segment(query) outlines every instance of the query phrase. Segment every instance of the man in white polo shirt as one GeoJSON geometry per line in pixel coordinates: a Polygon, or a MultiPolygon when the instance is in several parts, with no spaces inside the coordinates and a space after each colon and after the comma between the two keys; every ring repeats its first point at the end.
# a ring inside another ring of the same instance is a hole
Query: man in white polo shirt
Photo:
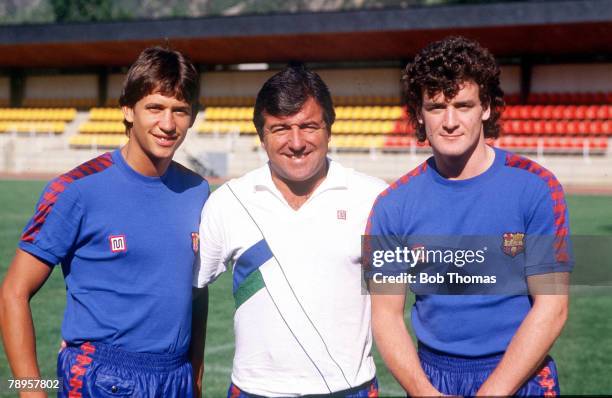
{"type": "Polygon", "coordinates": [[[355,172],[326,157],[335,115],[329,90],[317,74],[300,65],[286,67],[269,79],[258,93],[254,113],[254,123],[269,160],[268,164],[222,186],[211,195],[203,209],[200,229],[201,243],[201,264],[193,283],[201,288],[214,281],[229,266],[233,265],[233,292],[236,306],[235,321],[236,349],[228,397],[283,397],[320,394],[350,397],[377,397],[378,393],[374,362],[371,355],[370,298],[363,287],[360,263],[361,235],[374,199],[387,186],[383,181],[355,172]]]}

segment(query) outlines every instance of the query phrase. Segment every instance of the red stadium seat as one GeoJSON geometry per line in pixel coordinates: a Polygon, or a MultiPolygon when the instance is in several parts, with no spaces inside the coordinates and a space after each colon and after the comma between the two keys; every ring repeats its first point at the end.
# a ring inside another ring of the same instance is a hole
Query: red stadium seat
{"type": "Polygon", "coordinates": [[[572,120],[570,121],[565,122],[565,128],[566,130],[564,134],[573,135],[579,134],[578,133],[578,129],[577,122],[572,120]]]}
{"type": "Polygon", "coordinates": [[[518,118],[523,120],[530,119],[531,113],[531,106],[527,105],[523,105],[525,106],[518,106],[518,118]]]}
{"type": "Polygon", "coordinates": [[[572,137],[574,138],[570,138],[568,147],[570,148],[577,149],[582,149],[584,146],[586,142],[587,146],[589,141],[581,137],[572,137]]]}
{"type": "Polygon", "coordinates": [[[533,129],[532,134],[539,136],[541,136],[545,134],[545,124],[546,122],[542,120],[537,120],[533,121],[533,129]]]}
{"type": "Polygon", "coordinates": [[[588,121],[587,123],[586,121],[587,127],[587,134],[590,135],[600,135],[602,131],[601,121],[588,121]]]}
{"type": "Polygon", "coordinates": [[[606,120],[601,122],[601,135],[610,136],[612,136],[612,121],[610,120],[606,120]]]}
{"type": "Polygon", "coordinates": [[[560,137],[558,141],[558,147],[564,149],[571,148],[572,146],[573,141],[571,137],[560,137]]]}
{"type": "Polygon", "coordinates": [[[598,107],[593,105],[590,106],[589,106],[585,109],[585,113],[584,118],[590,120],[597,119],[597,115],[598,107]]]}
{"type": "Polygon", "coordinates": [[[606,103],[606,94],[602,92],[597,92],[595,93],[594,93],[589,104],[599,104],[606,103]]]}
{"type": "Polygon", "coordinates": [[[522,121],[518,120],[510,120],[508,124],[509,127],[508,132],[510,134],[522,134],[522,121]]]}
{"type": "Polygon", "coordinates": [[[563,135],[567,134],[567,122],[565,121],[555,121],[554,124],[554,134],[557,135],[563,135]]]}
{"type": "Polygon", "coordinates": [[[608,140],[605,138],[592,138],[590,142],[590,146],[593,148],[597,149],[604,150],[608,148],[608,140]]]}
{"type": "Polygon", "coordinates": [[[556,94],[558,99],[558,104],[570,104],[575,103],[576,99],[576,97],[574,93],[570,93],[564,92],[562,93],[558,93],[556,94]]]}
{"type": "Polygon", "coordinates": [[[562,118],[568,120],[572,120],[576,118],[576,106],[572,105],[567,105],[562,107],[562,118]]]}
{"type": "Polygon", "coordinates": [[[533,127],[533,121],[529,120],[524,120],[526,121],[522,121],[522,126],[521,131],[522,129],[522,134],[527,135],[532,135],[534,130],[533,127]]]}
{"type": "Polygon", "coordinates": [[[601,120],[605,120],[610,118],[611,114],[610,110],[610,106],[606,105],[601,105],[597,107],[596,108],[596,113],[595,118],[601,120]]]}
{"type": "Polygon", "coordinates": [[[556,138],[551,137],[547,137],[543,139],[543,147],[546,149],[550,148],[554,146],[553,141],[554,140],[556,140],[556,138]]]}
{"type": "Polygon", "coordinates": [[[404,127],[405,123],[403,120],[397,120],[394,125],[393,132],[394,133],[401,133],[404,131],[404,127]]]}
{"type": "Polygon", "coordinates": [[[526,101],[530,104],[538,104],[549,103],[549,99],[547,94],[545,93],[530,93],[526,101]]]}
{"type": "Polygon", "coordinates": [[[543,108],[545,108],[541,105],[530,106],[529,118],[532,119],[542,119],[543,117],[543,108]]]}
{"type": "Polygon", "coordinates": [[[507,117],[506,118],[511,120],[518,119],[519,117],[519,106],[508,106],[506,110],[507,117]]]}
{"type": "Polygon", "coordinates": [[[548,120],[553,119],[553,113],[554,107],[551,105],[546,105],[542,107],[541,114],[541,118],[544,119],[548,120]]]}
{"type": "Polygon", "coordinates": [[[562,106],[557,105],[552,108],[551,117],[551,119],[558,120],[559,120],[563,119],[564,111],[564,107],[562,106]]]}
{"type": "Polygon", "coordinates": [[[520,95],[518,94],[509,94],[504,96],[505,103],[509,105],[513,105],[521,103],[520,102],[520,95]]]}
{"type": "Polygon", "coordinates": [[[543,130],[543,134],[548,135],[552,135],[556,134],[556,122],[549,120],[548,120],[544,122],[543,130]]]}
{"type": "Polygon", "coordinates": [[[585,105],[579,105],[581,106],[577,106],[575,110],[575,119],[582,120],[586,119],[586,111],[588,107],[585,105]]]}
{"type": "Polygon", "coordinates": [[[384,145],[386,147],[396,147],[397,145],[397,136],[387,136],[384,145]]]}
{"type": "Polygon", "coordinates": [[[577,134],[580,135],[585,136],[583,135],[588,135],[590,130],[590,122],[583,120],[578,120],[574,122],[576,122],[577,134]]]}

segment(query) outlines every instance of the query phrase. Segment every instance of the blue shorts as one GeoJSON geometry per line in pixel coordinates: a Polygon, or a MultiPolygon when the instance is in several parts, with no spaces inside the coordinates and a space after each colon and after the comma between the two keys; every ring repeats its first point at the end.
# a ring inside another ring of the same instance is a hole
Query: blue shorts
{"type": "MultiPolygon", "coordinates": [[[[378,383],[376,377],[374,379],[356,387],[331,394],[304,395],[301,397],[320,397],[365,398],[376,398],[379,396],[378,391],[378,383]]],[[[231,382],[227,395],[227,398],[264,398],[266,397],[245,392],[231,382]]]]}
{"type": "Polygon", "coordinates": [[[68,346],[59,353],[57,368],[58,378],[62,379],[63,383],[62,390],[58,393],[58,397],[78,398],[83,397],[124,397],[128,396],[145,397],[190,397],[194,396],[193,389],[192,367],[185,354],[156,354],[127,352],[103,344],[87,342],[78,346],[68,346]]]}
{"type": "MultiPolygon", "coordinates": [[[[420,344],[418,351],[421,364],[431,383],[443,394],[461,396],[473,396],[502,359],[502,354],[476,358],[469,358],[452,356],[437,352],[420,344]]],[[[556,365],[551,357],[547,357],[535,373],[513,396],[536,396],[552,397],[560,395],[556,365]]]]}

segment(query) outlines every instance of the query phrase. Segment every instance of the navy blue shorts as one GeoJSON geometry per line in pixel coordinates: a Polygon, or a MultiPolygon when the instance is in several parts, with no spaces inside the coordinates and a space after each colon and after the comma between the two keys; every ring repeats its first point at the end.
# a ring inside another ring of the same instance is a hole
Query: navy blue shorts
{"type": "MultiPolygon", "coordinates": [[[[365,398],[376,398],[379,396],[378,391],[378,383],[376,377],[375,378],[359,386],[349,389],[333,393],[333,394],[309,395],[305,395],[302,397],[320,397],[365,398]]],[[[245,392],[231,382],[227,395],[227,398],[264,398],[266,397],[245,392]]]]}
{"type": "Polygon", "coordinates": [[[157,354],[128,352],[98,343],[85,343],[79,346],[69,346],[61,350],[58,357],[57,372],[63,383],[63,387],[58,397],[78,398],[83,397],[161,397],[190,397],[194,396],[193,389],[192,367],[185,354],[157,354]]]}
{"type": "MultiPolygon", "coordinates": [[[[502,358],[502,354],[477,358],[470,358],[451,356],[431,350],[423,345],[419,345],[418,352],[421,364],[431,383],[443,394],[462,396],[473,396],[495,368],[502,358]]],[[[551,357],[547,357],[534,375],[513,395],[518,396],[536,396],[552,397],[560,395],[556,365],[551,357]]]]}

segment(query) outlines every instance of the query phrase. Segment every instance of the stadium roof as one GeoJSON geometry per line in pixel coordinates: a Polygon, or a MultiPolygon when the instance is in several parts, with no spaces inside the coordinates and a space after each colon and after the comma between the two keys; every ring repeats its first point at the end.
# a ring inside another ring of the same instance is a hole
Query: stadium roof
{"type": "Polygon", "coordinates": [[[202,64],[232,64],[250,62],[283,62],[294,60],[314,62],[366,60],[395,60],[409,58],[426,43],[450,34],[461,34],[477,39],[498,56],[535,55],[612,56],[612,6],[609,0],[516,2],[393,9],[281,14],[117,22],[0,26],[0,67],[50,67],[121,66],[130,64],[145,46],[163,44],[167,38],[172,47],[188,53],[195,62],[202,64]]]}

